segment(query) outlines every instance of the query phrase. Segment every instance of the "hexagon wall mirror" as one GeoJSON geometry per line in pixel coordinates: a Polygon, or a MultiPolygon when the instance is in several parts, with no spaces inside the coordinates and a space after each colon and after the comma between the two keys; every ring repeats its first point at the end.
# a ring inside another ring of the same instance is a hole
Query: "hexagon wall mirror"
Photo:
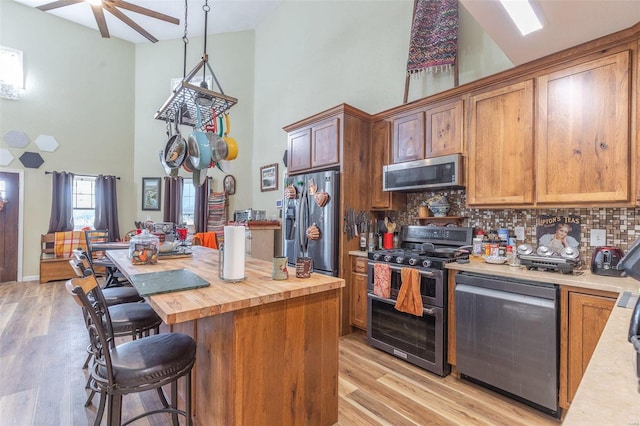
{"type": "Polygon", "coordinates": [[[22,131],[11,130],[4,134],[4,139],[8,146],[15,148],[24,148],[30,141],[29,137],[22,131]]]}
{"type": "Polygon", "coordinates": [[[39,153],[31,152],[24,152],[19,158],[25,168],[39,168],[44,162],[43,158],[41,157],[39,153]]]}
{"type": "Polygon", "coordinates": [[[4,148],[0,148],[0,166],[7,166],[14,160],[14,156],[12,155],[10,151],[4,148]]]}
{"type": "Polygon", "coordinates": [[[56,150],[59,146],[58,142],[53,136],[45,135],[40,135],[36,138],[35,143],[41,151],[48,152],[52,152],[56,150]]]}

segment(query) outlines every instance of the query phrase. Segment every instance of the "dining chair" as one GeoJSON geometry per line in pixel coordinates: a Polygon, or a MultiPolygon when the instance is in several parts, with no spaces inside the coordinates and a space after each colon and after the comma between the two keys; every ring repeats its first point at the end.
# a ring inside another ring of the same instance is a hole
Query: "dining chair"
{"type": "MultiPolygon", "coordinates": [[[[141,418],[160,413],[170,413],[173,425],[178,425],[178,415],[185,416],[187,426],[192,424],[191,413],[191,372],[195,361],[196,343],[189,335],[178,333],[166,333],[147,336],[118,345],[115,342],[116,333],[112,318],[112,308],[107,307],[95,276],[90,275],[72,279],[66,282],[66,288],[88,316],[86,327],[88,331],[93,359],[90,370],[90,381],[92,392],[100,393],[100,401],[94,425],[100,425],[106,405],[108,426],[127,425],[141,418]],[[122,396],[154,389],[158,392],[163,408],[151,410],[135,416],[122,423],[122,396]],[[184,376],[185,382],[185,410],[177,409],[177,381],[184,376]],[[170,385],[170,404],[166,399],[162,389],[163,385],[170,385]]],[[[123,306],[138,304],[124,304],[123,306]]]]}
{"type": "Polygon", "coordinates": [[[111,241],[108,230],[84,230],[87,249],[87,253],[89,254],[89,259],[95,272],[96,267],[105,269],[105,287],[110,287],[122,285],[124,278],[122,274],[111,260],[105,254],[104,250],[96,250],[94,244],[97,243],[105,243],[111,241]]]}
{"type": "MultiPolygon", "coordinates": [[[[108,306],[124,303],[132,303],[145,301],[144,299],[132,285],[124,285],[119,287],[111,287],[101,288],[108,306]]],[[[96,275],[91,262],[90,257],[87,252],[80,248],[73,250],[73,258],[69,262],[78,277],[86,276],[91,274],[96,275]]]]}

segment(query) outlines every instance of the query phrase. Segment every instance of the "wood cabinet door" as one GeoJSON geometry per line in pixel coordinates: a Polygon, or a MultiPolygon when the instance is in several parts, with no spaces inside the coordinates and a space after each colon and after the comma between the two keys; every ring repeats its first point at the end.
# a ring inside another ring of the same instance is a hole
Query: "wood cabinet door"
{"type": "Polygon", "coordinates": [[[538,78],[537,158],[536,198],[539,203],[554,203],[623,202],[632,200],[630,181],[631,152],[630,137],[630,51],[625,51],[543,76],[538,78]]]}
{"type": "Polygon", "coordinates": [[[568,342],[567,379],[567,402],[571,402],[576,392],[585,371],[606,324],[610,314],[615,304],[616,299],[574,292],[569,292],[568,342]]]}
{"type": "Polygon", "coordinates": [[[420,111],[394,119],[393,124],[393,163],[403,162],[422,159],[425,158],[425,142],[424,119],[424,112],[420,111]]]}
{"type": "Polygon", "coordinates": [[[370,161],[369,160],[370,168],[369,172],[371,181],[370,193],[371,201],[371,209],[385,209],[390,208],[391,202],[391,193],[383,191],[383,166],[389,164],[390,152],[391,126],[389,122],[383,120],[375,123],[372,128],[372,137],[370,161]]]}
{"type": "Polygon", "coordinates": [[[340,135],[339,118],[335,117],[324,121],[312,126],[311,131],[312,132],[311,139],[312,148],[311,167],[314,168],[340,164],[340,135]]]}
{"type": "Polygon", "coordinates": [[[426,110],[426,158],[461,153],[463,152],[463,100],[458,101],[434,108],[426,110]]]}
{"type": "Polygon", "coordinates": [[[351,311],[350,319],[352,325],[361,329],[366,330],[367,314],[367,259],[359,257],[352,257],[352,269],[351,292],[351,311]]]}
{"type": "Polygon", "coordinates": [[[533,203],[534,174],[533,169],[533,80],[522,82],[474,95],[470,97],[470,118],[468,171],[467,180],[468,202],[469,206],[496,205],[529,205],[533,203]]]}
{"type": "Polygon", "coordinates": [[[289,172],[293,172],[310,169],[311,165],[311,129],[307,128],[292,133],[288,135],[288,165],[287,165],[289,172]]]}

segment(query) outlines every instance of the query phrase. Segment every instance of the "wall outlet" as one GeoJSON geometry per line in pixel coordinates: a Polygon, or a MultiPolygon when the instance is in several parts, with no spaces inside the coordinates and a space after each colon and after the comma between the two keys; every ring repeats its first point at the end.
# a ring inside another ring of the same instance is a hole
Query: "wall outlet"
{"type": "Polygon", "coordinates": [[[602,229],[592,229],[590,232],[590,245],[593,247],[600,246],[604,246],[606,243],[606,230],[602,229]]]}
{"type": "Polygon", "coordinates": [[[525,239],[525,227],[522,227],[518,226],[514,228],[516,240],[520,241],[524,241],[525,239]]]}

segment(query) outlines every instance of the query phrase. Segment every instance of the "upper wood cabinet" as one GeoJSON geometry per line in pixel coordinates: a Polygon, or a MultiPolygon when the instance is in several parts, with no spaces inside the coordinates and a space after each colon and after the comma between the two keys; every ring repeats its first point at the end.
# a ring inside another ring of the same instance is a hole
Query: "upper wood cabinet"
{"type": "Polygon", "coordinates": [[[630,51],[624,51],[538,77],[537,82],[537,112],[536,147],[537,151],[536,172],[536,200],[538,204],[569,204],[630,202],[634,198],[630,187],[632,156],[630,137],[630,51]]]}
{"type": "Polygon", "coordinates": [[[468,170],[467,179],[467,198],[469,206],[506,205],[529,205],[533,203],[534,174],[533,169],[533,80],[527,80],[522,82],[472,95],[469,100],[470,110],[468,170]]]}
{"type": "Polygon", "coordinates": [[[311,165],[311,128],[306,128],[288,135],[288,168],[290,172],[293,172],[310,169],[311,165]]]}
{"type": "Polygon", "coordinates": [[[288,138],[288,169],[290,173],[295,172],[328,167],[340,164],[340,119],[337,117],[332,117],[314,124],[308,127],[289,133],[288,138]]]}
{"type": "Polygon", "coordinates": [[[424,111],[418,111],[393,119],[393,163],[403,162],[417,160],[425,158],[425,140],[424,115],[424,111]]]}
{"type": "Polygon", "coordinates": [[[428,158],[452,154],[463,153],[463,100],[458,100],[453,102],[448,102],[443,105],[426,110],[425,114],[426,124],[426,158],[428,158]]]}
{"type": "Polygon", "coordinates": [[[385,120],[381,120],[374,123],[372,127],[369,168],[369,173],[371,181],[370,192],[370,210],[403,210],[406,206],[406,194],[395,192],[383,191],[383,166],[389,164],[390,160],[391,143],[391,123],[385,120]]]}

